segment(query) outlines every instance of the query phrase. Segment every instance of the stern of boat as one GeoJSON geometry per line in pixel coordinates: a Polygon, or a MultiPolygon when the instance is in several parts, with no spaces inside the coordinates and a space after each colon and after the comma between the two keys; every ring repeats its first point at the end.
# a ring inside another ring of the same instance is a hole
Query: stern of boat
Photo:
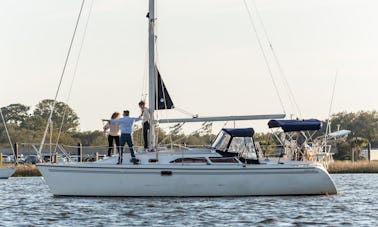
{"type": "Polygon", "coordinates": [[[319,181],[322,182],[323,186],[325,189],[323,193],[322,194],[332,195],[333,194],[337,194],[337,191],[336,186],[333,180],[327,170],[326,170],[324,166],[318,163],[314,163],[316,169],[318,170],[319,174],[319,181]]]}

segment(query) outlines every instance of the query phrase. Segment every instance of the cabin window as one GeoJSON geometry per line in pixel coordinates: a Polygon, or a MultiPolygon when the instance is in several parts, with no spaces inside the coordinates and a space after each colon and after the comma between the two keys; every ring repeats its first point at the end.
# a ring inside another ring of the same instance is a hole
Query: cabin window
{"type": "Polygon", "coordinates": [[[212,147],[216,149],[217,150],[222,151],[226,151],[228,145],[231,138],[231,136],[227,133],[223,131],[222,130],[219,134],[212,147]]]}
{"type": "Polygon", "coordinates": [[[207,163],[207,159],[203,157],[199,157],[197,158],[180,158],[170,161],[170,163],[207,163]]]}
{"type": "Polygon", "coordinates": [[[229,147],[228,152],[235,153],[239,153],[240,155],[241,156],[245,158],[250,158],[255,159],[257,158],[256,153],[256,152],[252,137],[234,137],[229,147]]]}
{"type": "Polygon", "coordinates": [[[216,163],[238,163],[238,161],[233,157],[210,157],[209,160],[210,158],[211,162],[216,163]]]}

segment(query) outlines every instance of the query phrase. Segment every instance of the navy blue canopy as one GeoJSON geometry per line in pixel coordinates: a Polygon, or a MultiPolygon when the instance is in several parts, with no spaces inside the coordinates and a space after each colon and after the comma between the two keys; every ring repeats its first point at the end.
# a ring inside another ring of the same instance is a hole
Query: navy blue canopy
{"type": "Polygon", "coordinates": [[[232,136],[235,137],[252,137],[254,133],[254,132],[253,128],[223,128],[222,130],[226,132],[232,136]]]}
{"type": "Polygon", "coordinates": [[[320,121],[316,119],[309,119],[307,120],[270,120],[268,123],[269,128],[273,128],[280,127],[284,130],[284,132],[298,131],[311,130],[319,130],[321,127],[321,121],[320,121]]]}

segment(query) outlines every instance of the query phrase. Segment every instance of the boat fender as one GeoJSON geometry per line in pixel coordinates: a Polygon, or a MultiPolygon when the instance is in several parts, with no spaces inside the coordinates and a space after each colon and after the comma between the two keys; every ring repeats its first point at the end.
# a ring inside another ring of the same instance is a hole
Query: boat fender
{"type": "Polygon", "coordinates": [[[134,165],[139,164],[140,160],[136,158],[132,158],[131,157],[130,162],[134,164],[134,165]]]}
{"type": "Polygon", "coordinates": [[[161,176],[171,176],[172,175],[172,171],[161,171],[161,176]]]}

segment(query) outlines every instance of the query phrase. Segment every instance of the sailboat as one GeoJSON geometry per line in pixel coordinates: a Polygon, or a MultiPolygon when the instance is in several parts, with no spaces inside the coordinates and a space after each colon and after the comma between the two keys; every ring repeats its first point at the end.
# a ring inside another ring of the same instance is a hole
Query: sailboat
{"type": "Polygon", "coordinates": [[[7,179],[13,175],[16,170],[16,167],[0,167],[0,179],[7,179]]]}
{"type": "MultiPolygon", "coordinates": [[[[17,164],[17,158],[15,158],[15,165],[11,166],[3,166],[3,156],[4,155],[0,154],[0,179],[7,179],[13,175],[17,168],[16,166],[17,164]]],[[[13,149],[11,139],[8,130],[7,126],[3,113],[2,109],[0,107],[0,115],[2,122],[4,126],[5,131],[8,138],[11,149],[13,153],[14,157],[16,157],[15,153],[13,149]]]]}
{"type": "MultiPolygon", "coordinates": [[[[52,194],[58,196],[246,196],[269,195],[310,195],[333,194],[337,193],[335,185],[327,171],[323,166],[317,163],[296,161],[276,161],[266,160],[262,158],[254,140],[254,128],[222,128],[211,148],[164,149],[160,151],[155,142],[155,130],[149,130],[149,150],[154,152],[137,153],[139,164],[125,161],[120,165],[116,165],[118,157],[112,157],[91,163],[72,162],[62,163],[41,163],[37,165],[52,194]]],[[[284,114],[253,115],[243,116],[199,117],[175,119],[154,119],[155,110],[164,109],[172,109],[174,105],[155,63],[155,0],[149,0],[149,12],[147,16],[149,25],[149,94],[150,128],[154,129],[156,123],[197,122],[229,121],[248,120],[274,119],[285,118],[284,114]]],[[[128,153],[124,159],[131,158],[128,153]]]]}

